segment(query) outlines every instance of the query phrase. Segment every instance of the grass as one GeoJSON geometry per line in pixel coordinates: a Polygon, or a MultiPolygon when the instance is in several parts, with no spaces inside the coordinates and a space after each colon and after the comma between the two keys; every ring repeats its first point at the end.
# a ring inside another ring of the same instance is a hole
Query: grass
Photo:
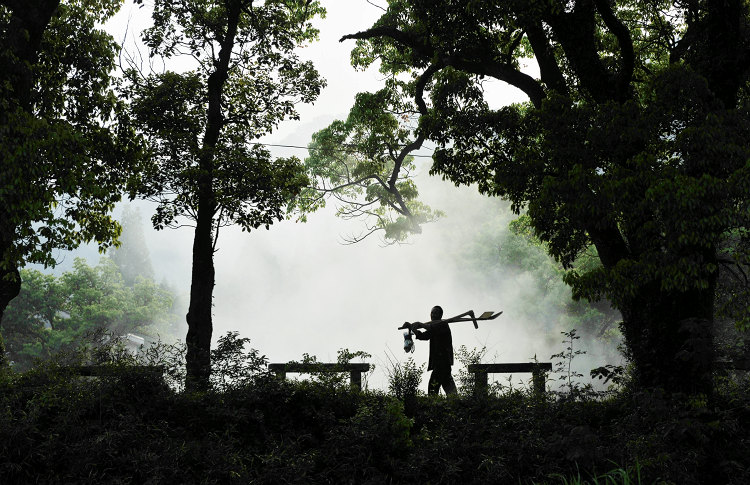
{"type": "MultiPolygon", "coordinates": [[[[548,485],[551,483],[562,485],[645,485],[641,478],[641,472],[639,463],[637,461],[635,465],[632,469],[619,467],[613,469],[601,475],[588,478],[582,478],[579,470],[574,476],[566,476],[559,474],[553,474],[550,476],[551,482],[534,482],[534,485],[548,485]]],[[[659,482],[658,478],[654,483],[659,482]]]]}

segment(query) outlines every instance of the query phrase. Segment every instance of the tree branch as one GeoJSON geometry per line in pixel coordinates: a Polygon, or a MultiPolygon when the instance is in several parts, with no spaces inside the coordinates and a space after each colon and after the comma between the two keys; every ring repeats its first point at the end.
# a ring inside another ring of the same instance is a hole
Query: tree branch
{"type": "Polygon", "coordinates": [[[363,31],[352,34],[348,34],[341,37],[339,43],[349,39],[364,40],[380,37],[388,37],[402,44],[411,48],[424,57],[430,58],[435,51],[429,44],[422,42],[418,37],[406,32],[400,30],[394,27],[383,26],[381,27],[376,27],[363,31]]]}
{"type": "Polygon", "coordinates": [[[624,101],[630,97],[630,83],[632,78],[635,62],[635,54],[632,39],[629,31],[625,25],[616,17],[608,0],[595,0],[596,7],[605,24],[616,37],[621,51],[622,59],[622,63],[621,70],[618,76],[617,95],[620,101],[624,101]]]}
{"type": "MultiPolygon", "coordinates": [[[[536,107],[540,107],[545,94],[541,85],[532,77],[514,68],[508,64],[495,61],[490,58],[468,58],[465,53],[457,53],[452,55],[441,57],[440,62],[445,66],[450,66],[468,73],[489,76],[505,82],[519,89],[525,93],[536,107]]],[[[365,40],[381,37],[388,37],[405,46],[410,48],[420,55],[426,61],[436,57],[436,50],[430,45],[425,43],[418,37],[393,27],[382,26],[370,29],[353,34],[344,35],[339,42],[349,39],[365,40]]]]}
{"type": "Polygon", "coordinates": [[[523,91],[529,98],[536,108],[540,108],[542,101],[545,97],[545,93],[541,84],[532,77],[514,68],[510,65],[493,61],[486,59],[468,59],[459,53],[442,59],[444,64],[472,74],[489,76],[507,83],[523,91]]]}
{"type": "Polygon", "coordinates": [[[543,28],[540,24],[527,24],[525,30],[528,38],[539,66],[541,79],[548,88],[556,91],[561,94],[567,95],[569,91],[567,84],[560,69],[551,47],[548,37],[543,28]]]}
{"type": "Polygon", "coordinates": [[[569,63],[580,83],[582,88],[586,91],[598,102],[608,101],[616,98],[617,92],[613,83],[614,77],[606,68],[602,61],[597,47],[596,20],[596,8],[591,0],[575,2],[574,10],[566,13],[547,12],[544,19],[554,31],[556,40],[562,48],[569,63]]]}
{"type": "Polygon", "coordinates": [[[308,187],[314,190],[325,192],[335,192],[341,189],[351,186],[360,184],[365,181],[369,179],[374,179],[382,186],[387,189],[388,187],[378,175],[374,174],[368,176],[339,185],[335,187],[327,188],[322,189],[314,187],[308,187]]]}

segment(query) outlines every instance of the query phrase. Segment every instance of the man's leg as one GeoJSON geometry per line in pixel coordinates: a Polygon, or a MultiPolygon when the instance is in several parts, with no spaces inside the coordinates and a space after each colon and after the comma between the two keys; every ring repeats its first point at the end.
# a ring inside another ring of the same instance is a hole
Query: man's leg
{"type": "Polygon", "coordinates": [[[451,374],[451,365],[436,367],[433,371],[428,385],[430,394],[437,394],[441,386],[447,395],[457,393],[456,386],[451,374]],[[434,387],[434,393],[432,385],[434,387]]]}
{"type": "Polygon", "coordinates": [[[432,371],[430,378],[428,382],[428,395],[437,395],[441,386],[440,375],[439,371],[436,369],[432,371]]]}
{"type": "Polygon", "coordinates": [[[457,390],[455,382],[452,376],[450,367],[448,367],[443,378],[442,383],[443,388],[446,395],[456,394],[457,390]]]}

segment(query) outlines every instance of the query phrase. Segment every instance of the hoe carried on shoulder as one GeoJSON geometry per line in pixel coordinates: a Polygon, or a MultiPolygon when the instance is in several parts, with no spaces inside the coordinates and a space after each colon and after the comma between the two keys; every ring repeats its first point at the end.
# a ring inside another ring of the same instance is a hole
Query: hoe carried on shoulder
{"type": "Polygon", "coordinates": [[[472,309],[468,311],[448,319],[434,320],[426,323],[420,322],[406,322],[397,329],[401,330],[406,329],[404,333],[404,350],[408,353],[414,351],[414,343],[412,339],[413,330],[420,328],[428,329],[430,325],[438,323],[445,323],[464,322],[469,321],[473,322],[475,328],[478,329],[478,321],[493,320],[503,313],[502,311],[498,312],[487,311],[482,313],[479,317],[476,317],[472,309]]]}
{"type": "Polygon", "coordinates": [[[428,322],[405,322],[402,326],[398,327],[399,330],[404,329],[408,329],[410,330],[420,328],[427,328],[428,325],[443,322],[449,323],[460,322],[466,322],[470,321],[474,323],[475,328],[479,328],[477,322],[480,321],[493,320],[503,313],[502,311],[498,312],[487,311],[483,313],[478,317],[474,317],[474,311],[470,310],[469,311],[447,319],[436,320],[428,322]]]}

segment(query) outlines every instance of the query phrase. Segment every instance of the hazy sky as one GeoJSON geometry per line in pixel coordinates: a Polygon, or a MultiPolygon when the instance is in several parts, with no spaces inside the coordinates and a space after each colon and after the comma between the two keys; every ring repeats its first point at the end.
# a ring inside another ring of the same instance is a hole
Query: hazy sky
{"type": "MultiPolygon", "coordinates": [[[[404,360],[402,333],[395,328],[405,321],[428,320],[430,307],[442,304],[447,317],[473,308],[476,312],[504,310],[504,315],[475,329],[470,323],[453,325],[454,346],[487,347],[489,359],[498,362],[524,362],[537,353],[541,361],[560,350],[558,335],[530,335],[528,322],[520,320],[515,309],[534,304],[539,291],[522,275],[502,276],[493,284],[478,285],[476,279],[455,262],[456,250],[469,242],[490,215],[502,211],[500,219],[505,227],[512,216],[501,201],[487,199],[472,188],[461,188],[427,175],[430,158],[419,158],[417,181],[423,202],[446,213],[448,217],[424,227],[423,234],[414,237],[406,244],[384,247],[376,236],[355,245],[342,245],[342,236],[362,230],[362,221],[342,221],[334,216],[333,205],[311,216],[305,225],[286,221],[249,234],[233,229],[223,229],[215,260],[216,272],[214,336],[236,329],[273,362],[299,360],[304,352],[317,356],[320,361],[335,361],[338,349],[365,350],[374,356],[369,360],[381,369],[370,379],[371,387],[386,388],[383,368],[388,358],[404,360]]],[[[313,106],[300,106],[301,122],[284,122],[277,132],[263,140],[270,143],[307,145],[313,132],[346,115],[357,92],[378,89],[383,81],[375,69],[360,73],[349,66],[349,54],[353,41],[338,43],[340,36],[370,27],[382,11],[363,0],[323,0],[328,12],[326,19],[317,21],[321,31],[319,43],[301,49],[301,55],[312,60],[329,83],[313,106]]],[[[192,234],[190,229],[154,231],[145,226],[147,242],[158,280],[167,280],[185,296],[189,292],[192,234]]],[[[130,35],[149,21],[147,8],[139,9],[127,2],[122,11],[106,28],[120,41],[130,18],[130,35]]],[[[497,83],[491,87],[493,105],[523,100],[519,91],[497,83]]],[[[417,342],[416,363],[426,362],[429,348],[426,342],[417,342]]],[[[143,202],[137,203],[146,222],[153,208],[143,202]]],[[[274,151],[279,155],[305,156],[304,150],[274,151]]],[[[421,387],[426,389],[426,374],[421,387]]]]}

